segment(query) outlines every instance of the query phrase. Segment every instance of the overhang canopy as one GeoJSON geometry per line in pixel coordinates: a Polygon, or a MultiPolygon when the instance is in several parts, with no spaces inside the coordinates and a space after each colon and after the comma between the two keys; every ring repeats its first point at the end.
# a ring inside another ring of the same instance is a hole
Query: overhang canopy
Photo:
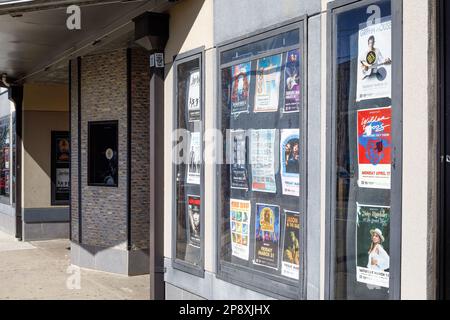
{"type": "Polygon", "coordinates": [[[41,82],[66,82],[68,60],[80,56],[106,50],[112,50],[133,45],[134,35],[134,28],[133,19],[146,11],[162,12],[168,9],[172,1],[164,0],[145,0],[123,1],[116,0],[104,1],[63,1],[42,0],[5,4],[0,0],[0,73],[7,73],[8,77],[18,83],[31,80],[41,82]],[[65,24],[69,15],[66,11],[69,4],[78,4],[81,8],[81,30],[69,30],[65,24]]]}

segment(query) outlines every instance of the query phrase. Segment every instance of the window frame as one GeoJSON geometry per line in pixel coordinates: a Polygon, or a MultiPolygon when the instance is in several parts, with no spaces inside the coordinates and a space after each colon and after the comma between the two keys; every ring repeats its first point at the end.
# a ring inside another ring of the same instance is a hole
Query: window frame
{"type": "MultiPolygon", "coordinates": [[[[402,75],[403,67],[403,0],[391,0],[392,36],[392,55],[396,62],[392,68],[392,129],[391,133],[393,147],[391,152],[392,162],[391,172],[390,239],[390,269],[389,300],[397,300],[401,298],[401,251],[402,221],[402,169],[403,125],[403,79],[402,75]]],[[[335,230],[336,210],[336,137],[334,133],[336,129],[336,113],[337,109],[336,102],[337,98],[336,91],[336,68],[337,26],[336,16],[341,13],[378,3],[385,0],[337,0],[327,4],[327,65],[331,66],[327,71],[327,112],[326,117],[327,127],[326,146],[329,150],[326,154],[326,164],[332,164],[326,166],[326,235],[325,294],[325,299],[335,299],[335,271],[336,253],[333,245],[336,234],[335,230]]]]}
{"type": "Polygon", "coordinates": [[[120,156],[119,147],[120,143],[119,138],[120,140],[120,135],[119,131],[120,129],[118,120],[107,120],[105,121],[89,121],[87,125],[88,125],[88,138],[87,161],[87,185],[90,187],[118,188],[119,186],[120,174],[119,176],[120,156]],[[107,185],[103,183],[94,183],[90,182],[91,162],[91,151],[90,153],[92,140],[91,137],[92,137],[91,133],[92,127],[96,125],[117,125],[117,171],[118,169],[117,176],[117,182],[113,185],[107,185]]]}
{"type": "MultiPolygon", "coordinates": [[[[13,193],[12,186],[12,135],[12,131],[11,122],[12,116],[11,112],[1,117],[0,118],[0,125],[3,126],[3,123],[7,123],[7,129],[9,133],[9,162],[10,168],[8,169],[1,169],[4,170],[9,170],[9,194],[7,195],[0,195],[0,204],[8,205],[12,205],[12,191],[13,193]]],[[[5,94],[9,91],[4,91],[3,95],[4,94],[5,94]]],[[[6,186],[6,180],[5,182],[5,188],[6,186]]]]}
{"type": "MultiPolygon", "coordinates": [[[[172,267],[177,270],[202,278],[205,276],[204,266],[205,262],[205,185],[205,160],[202,156],[201,170],[200,175],[200,198],[201,202],[200,209],[200,235],[201,239],[200,244],[200,262],[198,266],[177,258],[177,185],[176,181],[177,165],[172,162],[172,239],[172,246],[171,250],[172,258],[172,267]]],[[[179,114],[178,105],[178,65],[199,59],[200,77],[201,81],[200,92],[201,101],[200,106],[201,122],[201,155],[204,154],[205,146],[204,140],[205,126],[205,53],[205,47],[203,46],[179,54],[174,57],[172,68],[173,72],[173,103],[172,108],[173,112],[172,119],[172,126],[173,130],[178,129],[178,118],[179,114]]],[[[186,197],[191,194],[187,191],[186,197]]]]}
{"type": "MultiPolygon", "coordinates": [[[[308,129],[307,124],[308,114],[307,79],[308,41],[308,32],[307,15],[303,16],[285,21],[218,44],[216,56],[217,62],[216,68],[217,72],[215,76],[216,81],[216,106],[215,129],[222,131],[222,109],[221,91],[222,85],[221,70],[240,63],[257,60],[262,57],[266,57],[298,48],[302,56],[301,63],[301,81],[302,85],[301,92],[302,97],[299,115],[301,150],[302,156],[300,178],[300,195],[298,199],[298,208],[301,226],[300,231],[300,273],[299,280],[290,280],[284,277],[267,273],[221,260],[221,234],[223,210],[221,200],[219,195],[222,189],[222,164],[216,163],[215,167],[215,180],[216,192],[214,192],[214,208],[216,208],[215,218],[217,219],[215,224],[216,278],[274,298],[302,300],[307,298],[307,262],[307,191],[307,157],[307,140],[308,129]],[[299,40],[298,45],[269,50],[264,53],[221,64],[221,54],[225,51],[232,50],[247,44],[260,41],[295,29],[299,30],[299,40]],[[297,285],[286,284],[290,282],[297,285]]],[[[217,155],[223,155],[223,144],[217,145],[216,150],[217,155]]],[[[280,218],[284,215],[280,207],[280,218]]],[[[280,235],[283,227],[280,221],[280,235]]]]}

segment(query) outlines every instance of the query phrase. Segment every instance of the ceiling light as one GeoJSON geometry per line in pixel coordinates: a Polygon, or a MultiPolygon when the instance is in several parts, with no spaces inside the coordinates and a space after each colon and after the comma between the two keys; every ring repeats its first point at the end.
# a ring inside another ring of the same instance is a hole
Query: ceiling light
{"type": "Polygon", "coordinates": [[[0,0],[0,6],[3,5],[7,5],[20,3],[31,2],[35,0],[0,0]]]}

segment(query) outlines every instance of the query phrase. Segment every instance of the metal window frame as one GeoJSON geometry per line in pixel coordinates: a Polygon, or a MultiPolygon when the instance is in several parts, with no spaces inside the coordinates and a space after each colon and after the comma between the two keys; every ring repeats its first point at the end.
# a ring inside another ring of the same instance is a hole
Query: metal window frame
{"type": "MultiPolygon", "coordinates": [[[[177,206],[176,175],[177,165],[172,162],[172,245],[171,249],[172,257],[172,264],[173,268],[193,275],[202,278],[205,276],[204,266],[205,262],[205,190],[205,164],[203,159],[201,166],[200,185],[200,195],[201,203],[200,210],[201,218],[200,222],[201,228],[201,240],[200,244],[201,256],[199,267],[177,258],[176,251],[177,247],[176,243],[177,239],[176,233],[177,223],[177,206]]],[[[172,128],[178,130],[178,117],[179,113],[178,106],[178,65],[198,59],[200,63],[199,64],[201,80],[201,90],[200,94],[201,100],[201,134],[203,137],[205,130],[205,47],[204,46],[184,52],[174,56],[173,67],[173,105],[172,128]]],[[[202,137],[201,150],[202,155],[206,146],[202,137]]]]}
{"type": "MultiPolygon", "coordinates": [[[[394,146],[392,150],[391,189],[391,198],[390,253],[391,262],[390,269],[390,282],[389,299],[396,300],[401,299],[401,252],[402,222],[402,158],[403,136],[403,79],[402,75],[403,67],[403,0],[391,0],[392,36],[392,52],[396,62],[392,67],[392,124],[392,142],[394,146]]],[[[335,161],[336,155],[336,136],[334,132],[336,125],[335,113],[336,109],[336,71],[335,55],[337,36],[336,31],[336,15],[340,13],[385,1],[385,0],[337,0],[328,4],[327,13],[327,65],[332,66],[327,71],[327,129],[326,146],[332,150],[327,153],[326,163],[331,164],[326,167],[326,226],[325,235],[326,241],[325,288],[325,299],[335,299],[335,269],[336,253],[332,245],[335,238],[335,223],[336,167],[335,161]]]]}
{"type": "MultiPolygon", "coordinates": [[[[11,158],[12,152],[12,128],[11,124],[12,114],[9,110],[9,114],[3,115],[5,116],[0,117],[0,125],[3,125],[3,122],[7,123],[8,130],[10,139],[9,144],[9,148],[10,156],[11,158]]],[[[0,195],[0,203],[3,204],[10,206],[12,205],[12,179],[11,172],[10,173],[10,179],[9,184],[10,182],[9,190],[10,188],[9,195],[0,195]]],[[[1,94],[0,95],[7,94],[8,94],[8,89],[1,94]]],[[[10,158],[10,168],[9,171],[11,171],[11,160],[10,158]]]]}
{"type": "MultiPolygon", "coordinates": [[[[87,172],[87,185],[90,187],[114,188],[119,188],[119,182],[120,176],[117,172],[118,178],[117,182],[113,185],[107,185],[103,183],[94,183],[90,182],[90,170],[94,170],[94,168],[91,168],[91,155],[92,133],[91,131],[93,126],[102,125],[113,125],[117,127],[117,147],[119,151],[119,120],[109,120],[103,121],[88,121],[87,125],[88,127],[88,137],[87,172]]],[[[119,169],[120,160],[119,162],[120,155],[118,150],[117,157],[117,166],[119,169]]]]}
{"type": "MultiPolygon", "coordinates": [[[[306,268],[307,252],[307,185],[308,181],[307,172],[307,122],[308,116],[307,112],[308,106],[307,86],[308,80],[307,76],[308,38],[307,14],[303,16],[285,21],[268,27],[218,44],[216,55],[217,62],[216,67],[216,114],[214,127],[222,131],[221,92],[221,70],[232,65],[291,50],[298,47],[302,56],[301,63],[302,102],[299,122],[302,145],[303,160],[301,165],[300,184],[299,208],[301,228],[300,233],[301,242],[300,247],[301,254],[300,263],[301,274],[298,281],[290,281],[281,276],[268,274],[258,270],[237,265],[221,260],[221,244],[222,204],[218,195],[222,189],[222,164],[216,163],[215,167],[215,181],[216,191],[214,195],[216,227],[215,231],[216,251],[216,278],[277,299],[293,299],[304,300],[307,296],[307,272],[306,268]],[[221,64],[221,53],[251,43],[266,39],[298,28],[300,37],[298,45],[275,49],[266,51],[262,54],[248,57],[228,63],[221,64]]],[[[216,154],[222,155],[223,144],[216,146],[216,154]]],[[[280,218],[282,213],[280,207],[280,218]]]]}

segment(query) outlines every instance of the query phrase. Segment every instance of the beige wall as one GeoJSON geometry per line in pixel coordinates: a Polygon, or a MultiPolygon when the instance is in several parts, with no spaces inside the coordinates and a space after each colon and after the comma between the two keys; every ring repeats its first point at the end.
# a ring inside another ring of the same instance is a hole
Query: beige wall
{"type": "Polygon", "coordinates": [[[68,85],[62,84],[48,84],[32,83],[24,85],[24,94],[23,103],[25,111],[58,111],[67,112],[69,108],[68,107],[68,85]]]}
{"type": "MultiPolygon", "coordinates": [[[[172,209],[171,205],[172,197],[172,164],[171,155],[172,151],[173,109],[173,73],[172,66],[173,56],[178,54],[205,46],[205,90],[206,94],[205,101],[205,130],[213,128],[214,110],[214,93],[213,80],[215,69],[214,63],[215,51],[213,47],[213,0],[186,0],[175,6],[170,10],[170,35],[165,54],[166,67],[165,90],[165,116],[164,127],[165,151],[165,183],[164,190],[165,212],[165,227],[164,231],[165,239],[164,255],[168,258],[172,257],[172,209]]],[[[212,166],[207,166],[205,174],[205,227],[205,270],[214,272],[214,259],[215,255],[213,231],[215,227],[214,223],[213,194],[214,186],[212,166]]]]}
{"type": "Polygon", "coordinates": [[[429,163],[427,150],[431,150],[432,144],[429,140],[428,130],[430,125],[429,114],[430,89],[429,66],[429,46],[430,34],[428,9],[429,0],[409,0],[404,2],[404,23],[403,38],[404,42],[403,55],[403,77],[404,81],[403,88],[403,187],[402,234],[402,252],[401,285],[402,299],[427,299],[427,285],[428,274],[427,264],[428,258],[427,251],[428,241],[427,237],[428,231],[428,200],[430,183],[427,176],[429,163]],[[418,145],[422,147],[418,151],[418,145]]]}
{"type": "Polygon", "coordinates": [[[68,100],[67,86],[63,85],[47,85],[26,84],[24,88],[23,138],[22,179],[23,190],[22,194],[23,208],[45,208],[51,206],[51,131],[69,131],[69,125],[68,100]]]}

